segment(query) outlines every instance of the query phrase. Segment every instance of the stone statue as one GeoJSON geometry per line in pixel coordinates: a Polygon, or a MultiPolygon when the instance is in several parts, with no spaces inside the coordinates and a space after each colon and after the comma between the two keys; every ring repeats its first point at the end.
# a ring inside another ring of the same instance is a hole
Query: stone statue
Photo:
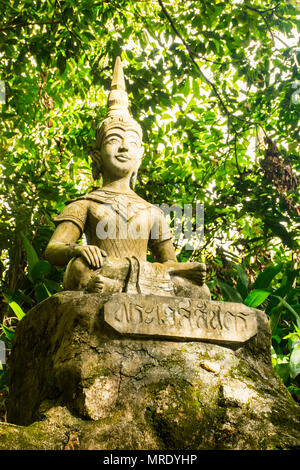
{"type": "Polygon", "coordinates": [[[126,450],[175,449],[200,450],[206,449],[247,450],[298,449],[300,440],[300,409],[273,370],[271,356],[271,331],[266,313],[239,303],[210,300],[209,290],[205,284],[205,263],[177,263],[170,230],[161,210],[140,198],[133,190],[143,151],[141,127],[130,117],[121,61],[117,58],[108,103],[108,114],[97,132],[96,147],[92,152],[94,180],[102,174],[103,186],[71,202],[55,220],[57,227],[46,249],[47,260],[58,265],[67,265],[64,280],[65,291],[57,293],[33,307],[17,325],[10,357],[8,421],[19,426],[0,424],[0,449],[68,449],[75,443],[78,450],[126,450]],[[76,244],[84,232],[88,245],[76,244]],[[152,252],[155,262],[147,262],[148,248],[152,252]]]}
{"type": "Polygon", "coordinates": [[[55,218],[56,229],[46,249],[45,256],[54,265],[67,265],[63,287],[67,290],[81,290],[91,293],[111,294],[119,292],[210,299],[209,289],[205,283],[206,268],[204,263],[192,262],[178,263],[169,227],[161,210],[142,199],[133,190],[143,153],[142,130],[140,126],[130,115],[128,109],[128,100],[121,61],[118,56],[115,64],[108,104],[108,115],[97,130],[96,147],[92,152],[93,177],[96,181],[102,174],[103,185],[89,193],[70,202],[60,215],[55,218]],[[147,250],[152,252],[155,262],[151,263],[146,261],[147,250]],[[87,245],[75,244],[85,232],[87,245]]]}

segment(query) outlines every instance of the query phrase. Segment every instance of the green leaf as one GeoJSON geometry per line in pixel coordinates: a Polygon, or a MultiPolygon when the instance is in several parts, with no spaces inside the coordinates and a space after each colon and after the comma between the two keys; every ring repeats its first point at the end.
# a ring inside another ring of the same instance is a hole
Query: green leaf
{"type": "Polygon", "coordinates": [[[57,66],[59,70],[61,75],[64,73],[66,66],[66,57],[65,57],[61,54],[59,54],[57,60],[57,66]]]}
{"type": "Polygon", "coordinates": [[[271,282],[277,274],[279,274],[282,270],[283,263],[282,265],[282,263],[276,266],[271,266],[265,269],[263,272],[259,274],[256,280],[253,285],[254,290],[255,289],[261,289],[268,288],[271,282]]]}
{"type": "Polygon", "coordinates": [[[9,341],[12,341],[14,337],[15,331],[11,329],[0,323],[1,328],[3,331],[6,337],[9,341]]]}
{"type": "Polygon", "coordinates": [[[244,302],[247,306],[255,308],[256,307],[262,304],[267,297],[271,294],[271,291],[264,290],[260,289],[255,289],[248,295],[244,302]]]}
{"type": "Polygon", "coordinates": [[[19,320],[20,320],[25,316],[25,312],[22,309],[16,302],[13,301],[9,303],[9,305],[12,309],[16,315],[19,320]]]}
{"type": "Polygon", "coordinates": [[[299,274],[299,269],[295,270],[287,270],[284,274],[283,278],[282,278],[280,287],[278,290],[278,295],[279,295],[284,298],[287,294],[292,293],[293,289],[293,285],[295,281],[299,274]]]}
{"type": "Polygon", "coordinates": [[[246,298],[248,294],[248,290],[249,280],[246,271],[239,265],[233,262],[231,262],[231,264],[236,270],[238,274],[239,278],[237,284],[237,289],[240,294],[244,300],[246,298]]]}
{"type": "Polygon", "coordinates": [[[272,297],[279,299],[283,306],[295,317],[297,324],[298,328],[300,328],[300,317],[299,315],[285,299],[281,298],[281,297],[276,295],[272,295],[272,297]]]}
{"type": "Polygon", "coordinates": [[[30,280],[32,280],[31,276],[31,272],[33,268],[35,265],[39,260],[38,256],[34,248],[26,236],[21,232],[21,238],[22,238],[27,257],[28,273],[30,280]]]}
{"type": "Polygon", "coordinates": [[[234,266],[238,273],[240,279],[243,284],[248,289],[249,281],[246,271],[240,266],[232,262],[231,264],[234,266]]]}
{"type": "Polygon", "coordinates": [[[293,238],[292,233],[288,232],[284,225],[278,221],[275,217],[266,217],[265,221],[267,226],[272,230],[273,234],[281,239],[282,241],[288,248],[293,249],[295,248],[295,242],[293,238]]]}
{"type": "MultiPolygon", "coordinates": [[[[276,306],[271,309],[270,314],[270,326],[272,334],[274,333],[278,325],[282,312],[283,308],[281,303],[278,303],[280,304],[276,306]]],[[[280,340],[279,343],[281,340],[280,338],[280,340]]]]}
{"type": "Polygon", "coordinates": [[[0,388],[8,389],[9,380],[8,371],[3,369],[2,364],[0,367],[0,388]]]}
{"type": "Polygon", "coordinates": [[[44,285],[46,286],[48,290],[50,289],[54,291],[55,292],[60,292],[62,289],[61,285],[57,282],[50,279],[45,279],[44,281],[44,285]]]}
{"type": "Polygon", "coordinates": [[[48,275],[51,269],[51,265],[48,261],[44,260],[39,260],[33,267],[31,273],[32,280],[35,282],[38,282],[48,275]]]}
{"type": "Polygon", "coordinates": [[[239,278],[236,285],[237,290],[240,294],[244,301],[248,294],[248,290],[242,282],[240,278],[239,278]]]}
{"type": "Polygon", "coordinates": [[[22,309],[18,304],[17,302],[10,300],[8,296],[5,294],[3,294],[3,295],[5,299],[16,315],[19,320],[20,320],[25,316],[25,312],[22,309]]]}
{"type": "Polygon", "coordinates": [[[285,384],[289,378],[290,374],[290,367],[289,363],[279,363],[281,364],[276,364],[274,368],[277,373],[280,377],[285,384]]]}
{"type": "Polygon", "coordinates": [[[185,81],[183,88],[183,93],[186,98],[188,96],[190,92],[190,88],[189,77],[187,77],[187,79],[185,81]]]}
{"type": "Polygon", "coordinates": [[[290,359],[290,364],[289,362],[290,368],[290,375],[292,379],[295,379],[300,373],[300,346],[299,344],[295,346],[291,354],[290,359]]]}
{"type": "Polygon", "coordinates": [[[241,296],[238,291],[228,284],[218,279],[217,278],[217,283],[218,283],[221,289],[223,294],[227,300],[234,302],[242,303],[243,301],[242,297],[241,296]]]}
{"type": "Polygon", "coordinates": [[[45,284],[46,283],[42,283],[43,286],[49,298],[52,294],[50,293],[52,292],[50,292],[45,284]]]}
{"type": "Polygon", "coordinates": [[[199,85],[198,80],[199,79],[195,78],[193,80],[193,93],[195,97],[199,98],[200,94],[200,89],[199,85]]]}
{"type": "Polygon", "coordinates": [[[51,294],[47,288],[44,283],[41,283],[36,286],[35,287],[35,291],[36,297],[38,302],[41,302],[51,296],[51,294]]]}

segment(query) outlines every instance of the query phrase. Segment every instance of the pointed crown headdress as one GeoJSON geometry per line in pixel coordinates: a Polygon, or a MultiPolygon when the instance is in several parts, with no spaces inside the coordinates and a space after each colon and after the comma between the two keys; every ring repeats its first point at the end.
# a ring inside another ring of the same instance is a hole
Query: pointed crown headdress
{"type": "Polygon", "coordinates": [[[129,106],[128,97],[126,90],[124,77],[122,63],[120,57],[117,57],[115,63],[110,93],[108,99],[108,109],[107,116],[101,124],[97,131],[96,140],[96,147],[99,149],[101,145],[104,134],[111,128],[120,128],[124,130],[134,130],[139,136],[142,143],[142,130],[140,126],[130,115],[128,107],[129,106]]]}

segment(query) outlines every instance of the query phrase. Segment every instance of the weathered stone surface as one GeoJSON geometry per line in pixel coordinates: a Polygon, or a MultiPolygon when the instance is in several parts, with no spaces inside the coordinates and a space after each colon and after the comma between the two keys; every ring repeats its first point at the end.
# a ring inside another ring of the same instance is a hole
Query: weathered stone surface
{"type": "Polygon", "coordinates": [[[300,447],[300,408],[293,400],[272,368],[270,357],[270,332],[265,313],[258,311],[257,318],[258,333],[244,344],[225,345],[206,342],[163,340],[126,337],[105,324],[103,317],[104,300],[96,294],[85,294],[81,292],[64,292],[55,295],[31,310],[18,326],[11,358],[11,389],[8,420],[21,426],[0,425],[0,449],[27,449],[36,448],[63,449],[74,441],[78,449],[293,449],[300,447]]]}
{"type": "Polygon", "coordinates": [[[38,421],[27,427],[3,423],[0,423],[0,450],[78,450],[78,430],[82,428],[82,421],[72,416],[70,412],[65,408],[61,407],[52,407],[46,412],[42,421],[38,421]]]}
{"type": "Polygon", "coordinates": [[[229,302],[218,302],[209,300],[169,297],[150,295],[130,295],[121,293],[113,296],[104,306],[104,321],[118,332],[133,335],[150,335],[156,339],[167,338],[175,339],[204,340],[226,343],[238,343],[247,341],[253,336],[257,334],[257,316],[260,312],[242,304],[229,302]]]}

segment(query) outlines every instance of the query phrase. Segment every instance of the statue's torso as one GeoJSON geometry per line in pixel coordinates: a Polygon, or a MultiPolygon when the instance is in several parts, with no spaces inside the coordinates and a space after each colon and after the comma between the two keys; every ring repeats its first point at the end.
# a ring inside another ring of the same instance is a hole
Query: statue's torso
{"type": "Polygon", "coordinates": [[[142,261],[146,260],[148,246],[171,239],[171,235],[161,210],[145,201],[134,193],[125,195],[105,190],[96,190],[71,202],[55,220],[56,223],[67,221],[71,221],[77,225],[86,236],[87,244],[91,245],[95,245],[106,251],[108,255],[120,258],[136,256],[135,257],[142,261]]]}

